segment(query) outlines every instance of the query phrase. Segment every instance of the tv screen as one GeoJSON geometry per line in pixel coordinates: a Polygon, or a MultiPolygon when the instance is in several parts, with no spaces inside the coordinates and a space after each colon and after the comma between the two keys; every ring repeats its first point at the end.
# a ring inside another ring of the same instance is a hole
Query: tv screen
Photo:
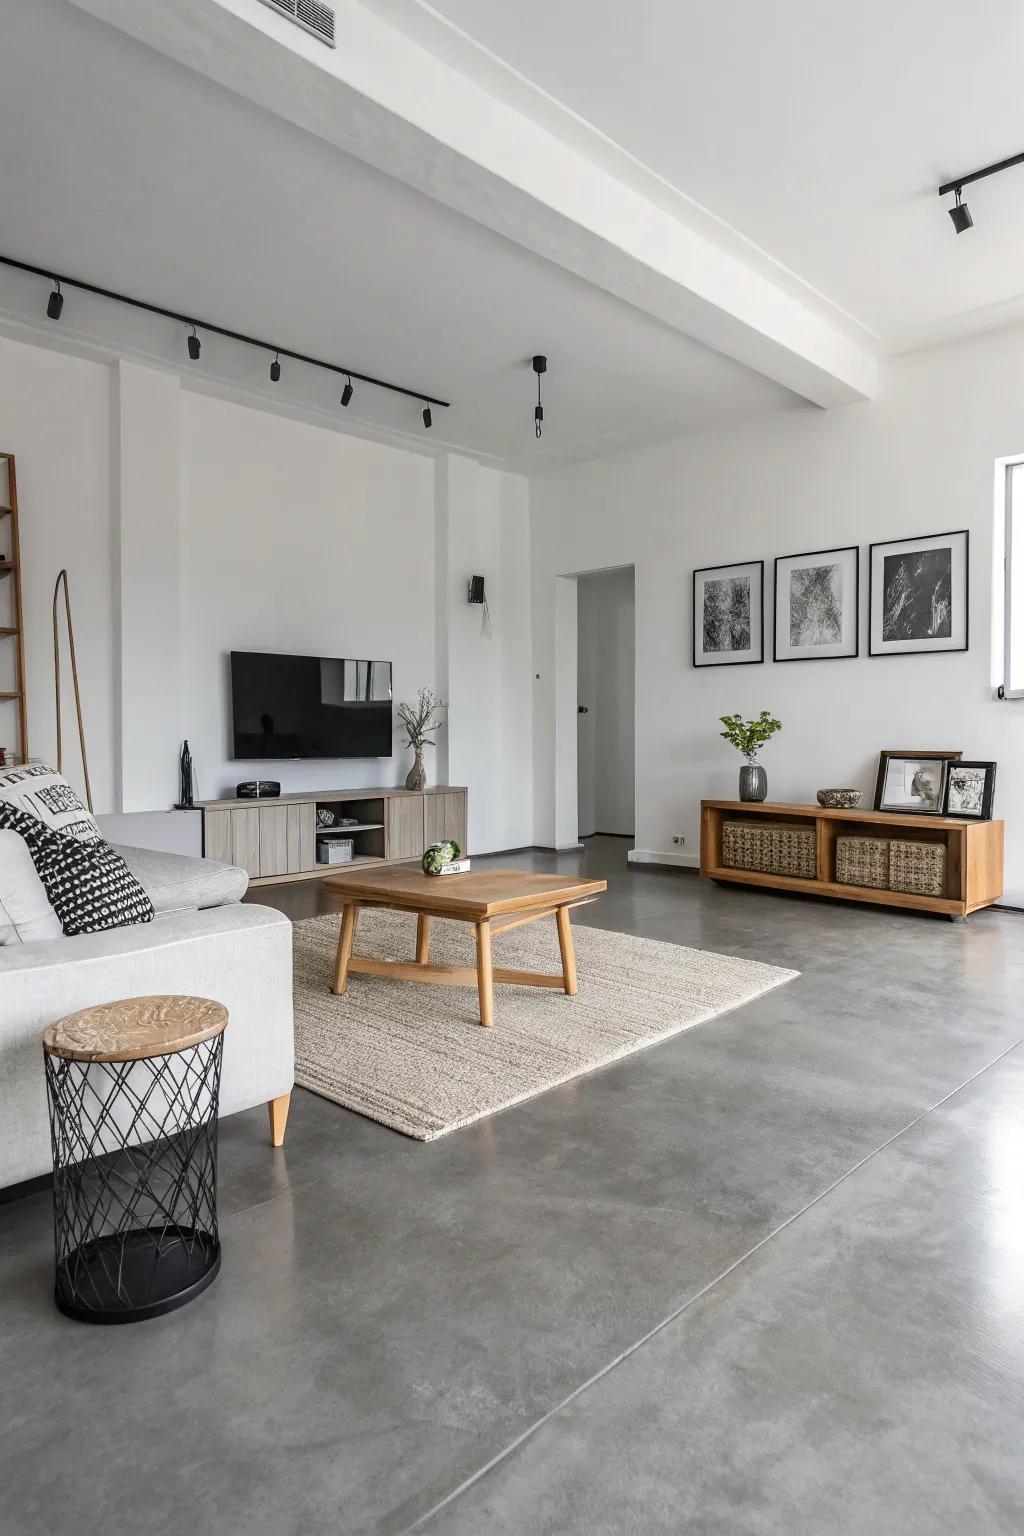
{"type": "Polygon", "coordinates": [[[231,674],[233,730],[233,758],[243,760],[391,757],[392,753],[392,679],[390,662],[232,651],[231,674]]]}

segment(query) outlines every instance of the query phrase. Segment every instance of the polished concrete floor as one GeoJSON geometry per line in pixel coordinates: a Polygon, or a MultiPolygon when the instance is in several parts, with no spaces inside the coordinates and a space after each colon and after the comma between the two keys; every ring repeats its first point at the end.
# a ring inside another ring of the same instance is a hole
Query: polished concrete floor
{"type": "MultiPolygon", "coordinates": [[[[210,1291],[181,1313],[130,1328],[96,1329],[63,1320],[51,1307],[49,1198],[41,1194],[0,1209],[0,1527],[6,1536],[309,1536],[422,1531],[434,1536],[659,1533],[804,1536],[981,1536],[1024,1531],[1024,916],[987,911],[964,923],[712,886],[685,872],[626,869],[623,844],[599,838],[575,855],[522,854],[501,863],[608,873],[610,893],[578,920],[798,968],[802,977],[740,1010],[434,1144],[420,1145],[299,1091],[285,1149],[271,1150],[261,1110],[223,1122],[221,1165],[223,1273],[210,1291]]],[[[255,893],[300,917],[318,909],[323,889],[314,883],[255,893]]]]}

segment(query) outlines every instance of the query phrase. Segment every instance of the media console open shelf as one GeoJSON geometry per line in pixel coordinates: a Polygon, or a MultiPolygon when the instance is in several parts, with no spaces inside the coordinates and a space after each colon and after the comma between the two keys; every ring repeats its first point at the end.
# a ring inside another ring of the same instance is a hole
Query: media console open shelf
{"type": "Polygon", "coordinates": [[[435,786],[419,792],[395,787],[290,793],[260,800],[233,798],[201,802],[204,856],[245,867],[253,885],[279,880],[297,880],[342,873],[350,867],[418,860],[430,843],[451,838],[466,852],[467,790],[458,786],[435,786]],[[316,850],[317,839],[328,833],[353,838],[353,861],[340,864],[317,863],[316,850]],[[356,818],[355,826],[319,827],[317,812],[325,807],[356,818]]]}
{"type": "Polygon", "coordinates": [[[862,810],[837,810],[793,804],[705,800],[701,804],[700,874],[717,880],[963,917],[996,901],[1003,894],[1003,853],[1004,823],[862,810]],[[945,844],[945,888],[941,895],[927,895],[842,883],[836,879],[836,838],[841,835],[898,838],[945,844]],[[778,826],[814,828],[816,836],[816,878],[801,878],[726,866],[722,863],[722,829],[726,820],[743,820],[778,826]]]}

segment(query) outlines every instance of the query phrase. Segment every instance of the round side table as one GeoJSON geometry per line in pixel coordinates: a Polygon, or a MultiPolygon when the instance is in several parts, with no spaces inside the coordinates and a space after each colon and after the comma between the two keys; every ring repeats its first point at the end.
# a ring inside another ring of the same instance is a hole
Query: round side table
{"type": "Polygon", "coordinates": [[[216,1205],[217,1116],[226,1008],[207,998],[157,995],[112,1002],[71,1015],[45,1029],[43,1043],[53,1154],[56,1267],[55,1300],[60,1311],[77,1319],[101,1323],[124,1323],[161,1315],[185,1304],[215,1280],[221,1261],[216,1205]]]}

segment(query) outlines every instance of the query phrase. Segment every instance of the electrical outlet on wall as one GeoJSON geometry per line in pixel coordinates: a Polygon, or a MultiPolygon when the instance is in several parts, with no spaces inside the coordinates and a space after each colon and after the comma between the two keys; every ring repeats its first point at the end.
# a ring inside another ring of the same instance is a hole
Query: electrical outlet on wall
{"type": "Polygon", "coordinates": [[[672,840],[674,845],[683,845],[685,842],[685,836],[681,834],[674,834],[672,840]]]}

